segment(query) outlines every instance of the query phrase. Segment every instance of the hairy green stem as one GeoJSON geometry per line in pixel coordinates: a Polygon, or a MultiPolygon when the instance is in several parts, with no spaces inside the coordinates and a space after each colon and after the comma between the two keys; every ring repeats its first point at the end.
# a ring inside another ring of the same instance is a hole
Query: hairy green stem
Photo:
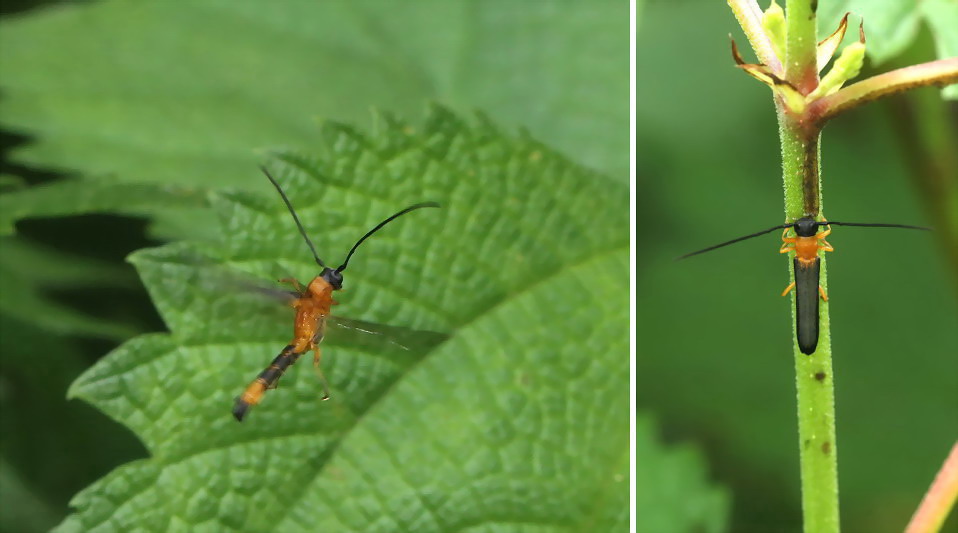
{"type": "MultiPolygon", "coordinates": [[[[795,360],[803,521],[805,533],[837,533],[840,529],[838,499],[837,458],[834,395],[834,379],[831,359],[829,305],[823,301],[820,308],[819,340],[817,349],[811,356],[801,353],[795,338],[793,351],[795,360]]],[[[802,216],[822,217],[820,178],[820,126],[790,113],[781,101],[777,100],[783,160],[783,177],[786,195],[785,206],[787,221],[793,221],[802,216]]],[[[786,52],[785,69],[786,79],[804,95],[813,91],[818,86],[816,0],[792,0],[786,3],[786,52]]],[[[828,292],[825,259],[821,256],[821,286],[828,292]]]]}
{"type": "MultiPolygon", "coordinates": [[[[830,533],[839,531],[837,460],[834,396],[834,380],[831,361],[829,303],[822,300],[820,310],[819,339],[817,350],[811,355],[804,355],[798,347],[797,339],[793,339],[796,376],[799,444],[804,531],[808,533],[830,533]]],[[[816,216],[821,214],[820,190],[818,186],[820,130],[807,131],[781,108],[779,114],[779,127],[782,146],[786,217],[790,222],[805,215],[816,216]],[[806,184],[811,180],[815,181],[815,196],[810,206],[806,184]]],[[[825,261],[822,256],[820,283],[827,293],[827,277],[825,261]]],[[[794,279],[791,260],[789,262],[790,279],[794,279]]],[[[794,297],[793,293],[792,325],[795,319],[794,297]]]]}
{"type": "Polygon", "coordinates": [[[803,94],[808,94],[818,86],[817,51],[817,19],[815,11],[817,7],[817,0],[794,0],[786,3],[786,44],[785,77],[790,82],[803,94]]]}

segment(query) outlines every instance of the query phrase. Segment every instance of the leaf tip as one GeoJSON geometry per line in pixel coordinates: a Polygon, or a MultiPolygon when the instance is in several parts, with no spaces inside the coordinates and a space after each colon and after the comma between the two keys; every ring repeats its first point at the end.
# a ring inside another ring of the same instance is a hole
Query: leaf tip
{"type": "Polygon", "coordinates": [[[738,49],[737,44],[730,32],[728,35],[730,41],[732,57],[736,64],[740,66],[744,65],[745,63],[738,49]]]}

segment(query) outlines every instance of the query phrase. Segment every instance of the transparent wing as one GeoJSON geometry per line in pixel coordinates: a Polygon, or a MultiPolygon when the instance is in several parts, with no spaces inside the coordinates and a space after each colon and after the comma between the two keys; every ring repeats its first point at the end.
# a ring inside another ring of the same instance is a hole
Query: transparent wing
{"type": "MultiPolygon", "coordinates": [[[[371,354],[394,354],[394,358],[402,360],[429,350],[447,338],[446,334],[387,325],[333,315],[329,315],[318,325],[313,340],[318,343],[355,347],[371,354]]],[[[277,283],[271,286],[267,281],[234,274],[220,279],[220,290],[225,289],[253,315],[275,328],[281,327],[285,330],[291,330],[294,313],[288,305],[301,295],[290,286],[277,283]],[[228,289],[223,286],[225,278],[228,289]]]]}
{"type": "MultiPolygon", "coordinates": [[[[332,326],[336,330],[347,330],[353,336],[361,337],[365,335],[374,336],[370,338],[380,342],[385,342],[406,351],[411,349],[395,338],[395,332],[390,330],[399,330],[403,328],[388,327],[384,325],[336,316],[329,316],[326,321],[328,325],[332,326]]],[[[337,337],[341,336],[337,333],[337,337]]]]}
{"type": "Polygon", "coordinates": [[[380,324],[336,316],[327,316],[327,342],[353,346],[371,353],[392,353],[399,359],[415,358],[419,354],[429,351],[449,336],[441,333],[380,324]]]}
{"type": "Polygon", "coordinates": [[[287,304],[293,300],[299,297],[299,293],[293,290],[286,290],[274,287],[269,287],[256,283],[243,283],[239,288],[246,291],[260,296],[266,299],[273,300],[287,304]]]}

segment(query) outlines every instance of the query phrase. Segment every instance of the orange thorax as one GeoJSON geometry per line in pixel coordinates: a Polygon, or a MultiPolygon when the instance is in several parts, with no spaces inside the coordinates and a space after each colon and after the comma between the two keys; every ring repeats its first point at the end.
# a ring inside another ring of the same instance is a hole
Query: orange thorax
{"type": "Polygon", "coordinates": [[[322,339],[325,327],[325,319],[330,313],[331,306],[338,304],[332,297],[334,288],[325,280],[320,275],[312,280],[303,294],[290,304],[297,310],[294,322],[294,337],[291,343],[294,347],[294,351],[298,353],[310,349],[322,339]]]}

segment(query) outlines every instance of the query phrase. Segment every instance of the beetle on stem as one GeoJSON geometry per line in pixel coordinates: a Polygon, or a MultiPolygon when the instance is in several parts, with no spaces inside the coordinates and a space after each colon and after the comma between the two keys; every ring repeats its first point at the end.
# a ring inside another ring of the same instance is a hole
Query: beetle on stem
{"type": "Polygon", "coordinates": [[[825,239],[831,232],[831,226],[881,227],[926,230],[931,228],[899,224],[816,221],[813,217],[805,216],[792,223],[787,223],[728,241],[681,256],[677,260],[683,259],[778,230],[783,229],[781,253],[796,252],[793,261],[794,280],[781,295],[786,296],[794,287],[796,294],[796,337],[800,351],[808,356],[814,353],[817,347],[819,335],[819,298],[827,302],[827,295],[819,283],[821,266],[819,251],[826,252],[835,250],[825,239]],[[794,230],[795,237],[788,237],[789,230],[794,230]],[[818,231],[824,227],[825,231],[818,231]]]}

